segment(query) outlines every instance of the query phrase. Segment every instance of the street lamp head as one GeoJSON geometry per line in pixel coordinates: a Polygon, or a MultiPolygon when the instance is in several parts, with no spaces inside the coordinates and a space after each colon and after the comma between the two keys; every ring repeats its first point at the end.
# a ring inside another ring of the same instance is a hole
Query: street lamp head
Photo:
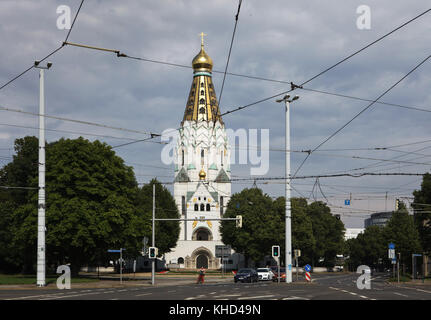
{"type": "Polygon", "coordinates": [[[282,99],[278,99],[275,101],[279,103],[284,101],[290,98],[290,95],[285,95],[282,99]]]}
{"type": "Polygon", "coordinates": [[[40,61],[34,61],[34,66],[38,66],[40,63],[40,61]]]}
{"type": "Polygon", "coordinates": [[[47,63],[47,68],[49,69],[52,65],[52,63],[50,62],[47,63]]]}
{"type": "Polygon", "coordinates": [[[291,100],[294,101],[296,100],[300,98],[299,97],[298,95],[294,95],[296,96],[291,100]]]}

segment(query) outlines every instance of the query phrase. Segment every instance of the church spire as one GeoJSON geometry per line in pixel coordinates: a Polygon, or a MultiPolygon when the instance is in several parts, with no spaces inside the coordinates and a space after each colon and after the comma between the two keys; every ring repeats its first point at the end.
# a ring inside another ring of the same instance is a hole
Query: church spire
{"type": "Polygon", "coordinates": [[[185,121],[218,121],[223,124],[221,117],[219,108],[213,83],[212,82],[212,75],[213,61],[205,51],[204,48],[204,38],[205,34],[203,32],[200,34],[201,38],[201,51],[193,58],[192,65],[194,72],[194,76],[182,123],[185,121]]]}

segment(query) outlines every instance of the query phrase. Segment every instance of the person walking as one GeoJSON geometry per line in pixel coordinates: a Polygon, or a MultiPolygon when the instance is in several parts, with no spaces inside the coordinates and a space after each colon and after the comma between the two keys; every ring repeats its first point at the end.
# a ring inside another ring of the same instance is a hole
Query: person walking
{"type": "Polygon", "coordinates": [[[198,279],[197,281],[197,284],[201,283],[203,284],[204,282],[205,270],[203,267],[201,269],[200,267],[198,279]]]}

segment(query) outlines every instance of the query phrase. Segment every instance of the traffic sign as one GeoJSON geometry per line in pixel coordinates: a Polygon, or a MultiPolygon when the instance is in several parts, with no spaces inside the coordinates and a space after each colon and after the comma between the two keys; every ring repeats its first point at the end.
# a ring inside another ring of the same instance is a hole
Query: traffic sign
{"type": "Polygon", "coordinates": [[[413,254],[413,257],[420,257],[423,255],[421,254],[413,254]]]}
{"type": "Polygon", "coordinates": [[[120,253],[121,251],[122,250],[118,250],[108,249],[107,252],[114,253],[120,253]]]}
{"type": "Polygon", "coordinates": [[[311,267],[308,263],[304,268],[306,272],[310,272],[311,271],[311,267]]]}
{"type": "Polygon", "coordinates": [[[305,275],[305,277],[307,281],[311,281],[311,276],[309,272],[306,272],[305,275]]]}
{"type": "Polygon", "coordinates": [[[390,248],[388,249],[395,249],[395,244],[393,243],[389,243],[388,247],[390,248]]]}
{"type": "Polygon", "coordinates": [[[348,199],[345,200],[345,205],[350,205],[350,200],[348,199]]]}
{"type": "Polygon", "coordinates": [[[391,259],[395,259],[395,249],[389,249],[388,252],[388,258],[391,259]]]}

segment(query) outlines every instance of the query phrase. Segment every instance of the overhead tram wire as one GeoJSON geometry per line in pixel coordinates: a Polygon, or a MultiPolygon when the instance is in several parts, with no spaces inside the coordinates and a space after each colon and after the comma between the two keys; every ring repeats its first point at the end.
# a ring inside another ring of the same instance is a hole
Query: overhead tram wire
{"type": "MultiPolygon", "coordinates": [[[[65,40],[61,46],[56,49],[43,58],[36,61],[42,62],[44,61],[53,55],[64,47],[64,42],[66,42],[68,39],[72,30],[79,13],[83,4],[84,0],[82,0],[78,10],[74,18],[73,23],[70,28],[67,35],[65,40]]],[[[0,85],[0,90],[1,90],[13,82],[18,79],[29,71],[33,69],[35,66],[33,63],[31,66],[10,80],[1,86],[0,85]]]]}
{"type": "Polygon", "coordinates": [[[224,87],[226,76],[227,71],[230,59],[232,49],[236,31],[237,27],[238,20],[241,6],[242,2],[242,0],[239,0],[237,11],[237,13],[235,16],[235,20],[234,29],[232,35],[231,43],[230,44],[229,51],[225,68],[223,78],[222,84],[220,92],[218,102],[220,106],[224,87]]]}
{"type": "MultiPolygon", "coordinates": [[[[72,134],[86,136],[92,136],[105,138],[123,140],[127,140],[135,142],[140,142],[143,140],[141,139],[137,139],[125,137],[120,137],[108,135],[103,135],[99,134],[91,133],[76,131],[54,129],[51,129],[45,128],[46,131],[57,132],[72,134]]],[[[0,123],[0,126],[5,126],[30,129],[36,130],[39,130],[39,127],[33,127],[21,125],[10,124],[0,123]]],[[[149,142],[161,144],[168,144],[164,142],[153,141],[149,141],[149,142]]]]}
{"type": "Polygon", "coordinates": [[[427,61],[431,56],[431,55],[428,55],[428,56],[406,74],[386,90],[374,100],[364,108],[351,119],[341,127],[338,129],[327,138],[323,141],[310,152],[303,161],[295,172],[294,177],[297,174],[311,154],[331,139],[346,127],[358,117],[372,106],[374,105],[376,101],[377,101],[389,92],[412,73],[415,71],[427,61]]]}
{"type": "MultiPolygon", "coordinates": [[[[117,127],[86,121],[73,119],[62,117],[48,115],[44,115],[45,118],[50,118],[52,119],[64,121],[76,123],[100,127],[108,129],[123,131],[132,133],[136,133],[141,134],[153,136],[153,137],[160,136],[160,134],[155,133],[136,130],[117,127]]],[[[40,116],[40,114],[21,110],[3,107],[0,106],[0,110],[25,114],[36,116],[40,116]]]]}
{"type": "Polygon", "coordinates": [[[84,2],[84,0],[81,0],[81,2],[73,21],[65,39],[64,42],[67,42],[70,35],[75,24],[75,22],[78,16],[82,6],[84,2]]]}
{"type": "Polygon", "coordinates": [[[431,11],[431,9],[428,9],[406,22],[394,29],[362,48],[358,50],[336,63],[320,72],[314,76],[300,84],[301,85],[296,85],[291,82],[291,90],[285,91],[277,94],[270,97],[266,98],[260,100],[238,108],[226,112],[221,116],[228,114],[239,111],[262,102],[264,102],[274,98],[291,92],[297,88],[301,88],[301,87],[319,77],[325,73],[331,70],[342,63],[353,57],[361,52],[375,44],[409,24],[423,16],[431,11]]]}

